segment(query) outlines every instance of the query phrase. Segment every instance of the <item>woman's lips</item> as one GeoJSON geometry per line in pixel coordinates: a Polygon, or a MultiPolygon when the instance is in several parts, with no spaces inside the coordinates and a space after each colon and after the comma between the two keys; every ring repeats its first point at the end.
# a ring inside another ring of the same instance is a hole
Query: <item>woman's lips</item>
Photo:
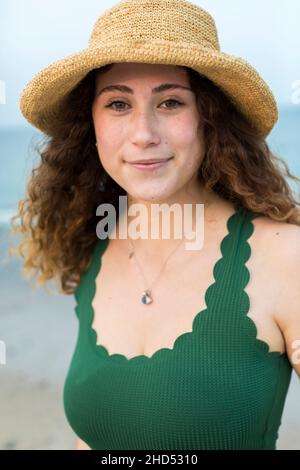
{"type": "Polygon", "coordinates": [[[137,169],[145,171],[151,171],[158,168],[165,167],[168,163],[174,157],[171,157],[171,158],[161,162],[143,164],[139,163],[139,164],[130,163],[131,166],[137,169]]]}

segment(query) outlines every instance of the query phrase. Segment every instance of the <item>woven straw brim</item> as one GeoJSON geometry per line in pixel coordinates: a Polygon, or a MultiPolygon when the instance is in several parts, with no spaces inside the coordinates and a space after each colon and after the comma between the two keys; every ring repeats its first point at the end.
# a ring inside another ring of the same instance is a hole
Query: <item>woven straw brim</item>
{"type": "Polygon", "coordinates": [[[276,102],[271,90],[255,69],[244,59],[208,48],[184,43],[177,43],[158,40],[149,42],[142,41],[123,44],[117,43],[106,43],[95,48],[89,47],[77,53],[68,56],[51,64],[37,74],[26,86],[23,90],[20,97],[20,110],[29,123],[43,132],[51,135],[51,130],[60,113],[64,113],[63,100],[66,96],[86,75],[90,70],[101,67],[109,63],[128,62],[137,62],[153,64],[169,64],[187,66],[204,75],[215,83],[230,99],[235,106],[240,110],[253,126],[261,137],[265,138],[269,133],[278,119],[278,111],[276,102]]]}

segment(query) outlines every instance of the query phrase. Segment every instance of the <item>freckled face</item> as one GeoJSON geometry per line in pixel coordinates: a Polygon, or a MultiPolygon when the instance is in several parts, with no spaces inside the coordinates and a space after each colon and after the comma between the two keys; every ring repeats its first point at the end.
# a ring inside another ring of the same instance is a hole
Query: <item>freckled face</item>
{"type": "Polygon", "coordinates": [[[106,73],[97,77],[96,82],[95,97],[92,107],[92,113],[100,160],[107,173],[130,195],[136,199],[151,200],[169,198],[183,188],[194,177],[203,159],[205,149],[202,137],[198,131],[199,119],[195,95],[191,90],[186,71],[176,66],[132,63],[117,63],[106,73]],[[129,163],[136,160],[153,158],[170,159],[166,164],[150,171],[141,171],[129,163]],[[104,88],[113,85],[125,85],[131,89],[133,93],[115,90],[100,93],[104,88]],[[162,89],[153,93],[153,89],[165,83],[180,85],[187,88],[162,89]]]}

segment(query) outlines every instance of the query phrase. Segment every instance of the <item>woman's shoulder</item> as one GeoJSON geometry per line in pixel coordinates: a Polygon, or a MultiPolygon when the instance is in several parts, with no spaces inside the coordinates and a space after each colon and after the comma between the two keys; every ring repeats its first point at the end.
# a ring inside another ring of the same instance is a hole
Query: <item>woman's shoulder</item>
{"type": "Polygon", "coordinates": [[[287,353],[290,360],[298,375],[300,376],[300,364],[294,364],[293,359],[295,352],[293,348],[294,341],[300,339],[300,226],[292,223],[277,221],[266,216],[260,216],[253,220],[255,227],[253,244],[256,243],[257,252],[260,258],[260,266],[272,283],[272,288],[276,306],[273,317],[277,325],[280,329],[285,341],[287,353]]]}
{"type": "Polygon", "coordinates": [[[272,219],[269,216],[261,215],[258,217],[254,218],[253,222],[255,225],[256,232],[265,249],[270,251],[273,260],[279,259],[287,262],[292,261],[295,254],[299,254],[300,250],[300,226],[293,223],[289,223],[272,219]]]}
{"type": "Polygon", "coordinates": [[[263,258],[269,274],[273,280],[274,284],[274,293],[277,297],[277,306],[276,319],[280,325],[281,329],[284,330],[288,327],[289,317],[295,316],[294,311],[300,320],[300,226],[293,223],[283,222],[274,220],[268,217],[263,216],[257,218],[253,221],[256,226],[256,234],[260,251],[263,258]]]}
{"type": "Polygon", "coordinates": [[[275,220],[265,215],[261,215],[253,219],[254,229],[252,237],[252,241],[255,246],[257,251],[264,262],[265,267],[269,269],[269,273],[274,279],[274,283],[277,278],[281,282],[287,281],[287,276],[292,274],[300,276],[300,226],[290,223],[275,220]]]}

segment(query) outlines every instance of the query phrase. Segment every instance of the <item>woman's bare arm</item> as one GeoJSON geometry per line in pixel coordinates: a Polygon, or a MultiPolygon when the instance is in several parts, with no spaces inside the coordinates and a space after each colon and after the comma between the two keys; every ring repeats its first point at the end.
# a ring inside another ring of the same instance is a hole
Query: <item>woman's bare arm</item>
{"type": "Polygon", "coordinates": [[[91,450],[91,449],[83,440],[79,439],[77,441],[75,450],[91,450]]]}

